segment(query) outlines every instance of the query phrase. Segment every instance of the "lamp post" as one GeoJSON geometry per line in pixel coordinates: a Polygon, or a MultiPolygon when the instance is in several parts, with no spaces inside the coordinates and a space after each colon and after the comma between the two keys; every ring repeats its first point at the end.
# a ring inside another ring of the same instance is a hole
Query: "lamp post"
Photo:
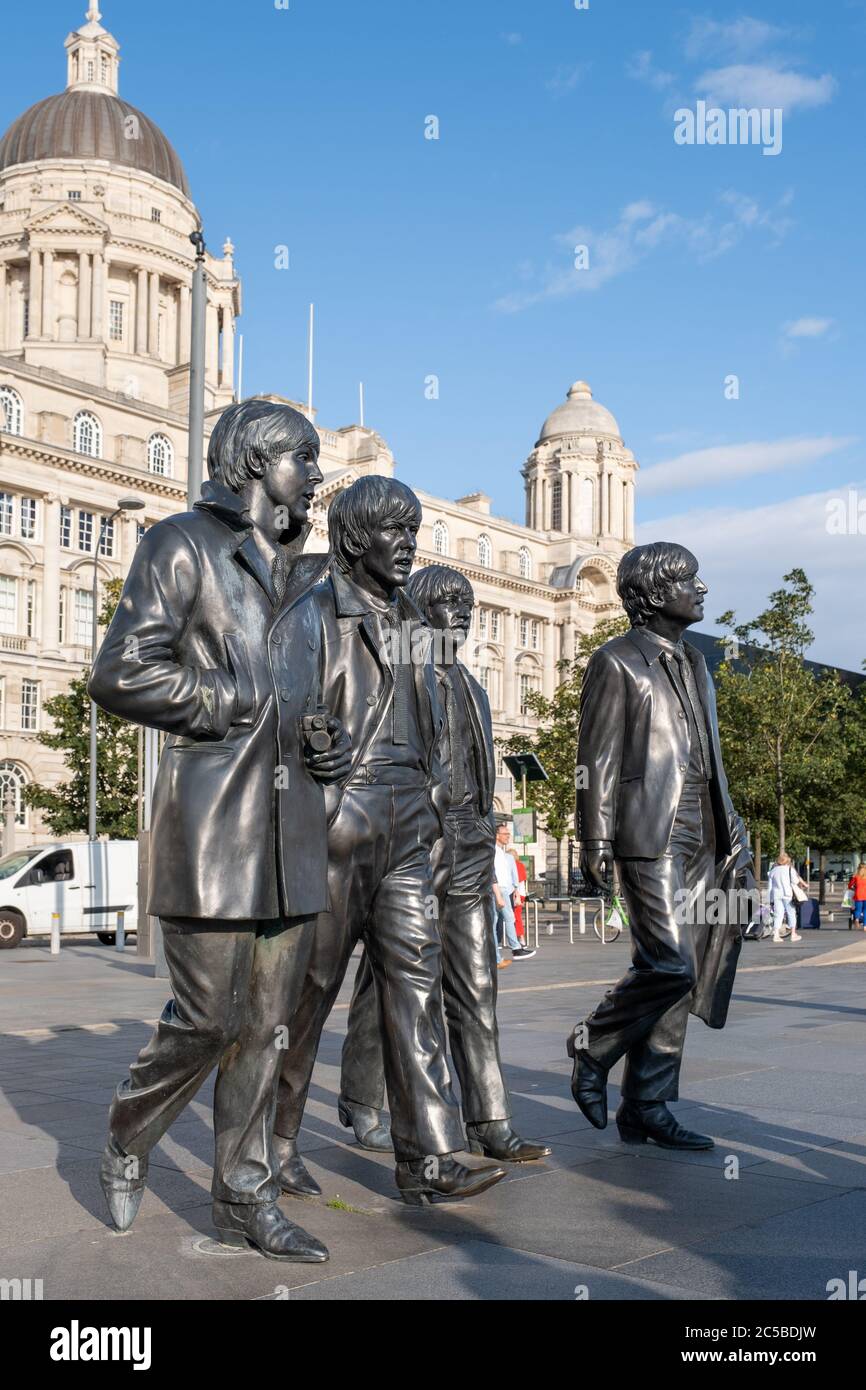
{"type": "MultiPolygon", "coordinates": [[[[98,561],[104,536],[108,525],[124,512],[144,509],[144,502],[134,497],[125,497],[120,499],[117,507],[110,515],[103,517],[95,549],[92,597],[92,621],[91,670],[96,659],[98,640],[98,561]]],[[[91,699],[90,706],[90,749],[89,772],[88,839],[92,841],[96,840],[97,812],[97,781],[96,776],[97,754],[97,706],[91,699]]]]}

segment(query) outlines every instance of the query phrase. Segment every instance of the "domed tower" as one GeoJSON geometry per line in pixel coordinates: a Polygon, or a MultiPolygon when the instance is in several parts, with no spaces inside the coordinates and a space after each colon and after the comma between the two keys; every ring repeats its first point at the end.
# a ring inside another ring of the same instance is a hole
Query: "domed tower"
{"type": "MultiPolygon", "coordinates": [[[[0,353],[169,410],[185,411],[188,396],[191,286],[195,252],[188,237],[200,224],[180,158],[157,124],[119,96],[119,44],[101,24],[98,4],[90,3],[84,25],[66,37],[67,81],[66,90],[37,102],[13,122],[0,142],[0,353]]],[[[221,259],[208,254],[206,410],[220,410],[234,398],[234,321],[241,310],[241,289],[234,268],[232,242],[226,241],[221,259]]]]}
{"type": "Polygon", "coordinates": [[[562,535],[578,543],[578,549],[584,552],[593,547],[621,554],[634,543],[634,476],[638,465],[631,451],[624,446],[618,424],[610,411],[594,400],[589,384],[579,380],[570,387],[566,400],[547,417],[537,442],[524,465],[526,526],[549,534],[551,541],[562,535]]]}

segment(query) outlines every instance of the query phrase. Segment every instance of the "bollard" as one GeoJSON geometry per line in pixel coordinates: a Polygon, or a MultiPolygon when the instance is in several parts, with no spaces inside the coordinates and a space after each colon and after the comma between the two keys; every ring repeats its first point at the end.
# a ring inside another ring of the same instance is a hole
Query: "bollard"
{"type": "Polygon", "coordinates": [[[61,917],[61,913],[56,911],[51,913],[50,955],[58,955],[60,951],[61,917]]]}
{"type": "Polygon", "coordinates": [[[123,952],[125,948],[125,934],[124,921],[125,915],[124,910],[118,910],[117,914],[116,935],[116,939],[115,946],[117,951],[123,952]]]}

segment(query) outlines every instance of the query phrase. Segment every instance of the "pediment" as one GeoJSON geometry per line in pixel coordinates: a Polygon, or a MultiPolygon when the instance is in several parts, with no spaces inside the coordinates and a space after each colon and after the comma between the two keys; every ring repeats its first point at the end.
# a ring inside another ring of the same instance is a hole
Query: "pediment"
{"type": "Polygon", "coordinates": [[[109,231],[107,223],[80,207],[74,201],[64,200],[42,210],[29,219],[25,224],[25,228],[31,237],[35,235],[107,236],[109,231]]]}

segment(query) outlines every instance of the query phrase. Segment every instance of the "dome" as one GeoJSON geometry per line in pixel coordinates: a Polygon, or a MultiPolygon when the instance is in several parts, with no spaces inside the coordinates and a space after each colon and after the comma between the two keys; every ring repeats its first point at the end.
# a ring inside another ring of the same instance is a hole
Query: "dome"
{"type": "Polygon", "coordinates": [[[77,88],[38,101],[14,121],[0,141],[0,173],[14,165],[42,160],[63,159],[101,160],[149,174],[173,186],[190,198],[190,190],[180,158],[161,130],[145,115],[110,91],[77,88]],[[138,124],[138,138],[129,138],[130,118],[138,124]]]}
{"type": "Polygon", "coordinates": [[[618,423],[607,409],[593,400],[591,388],[585,381],[576,381],[569,390],[566,401],[555,409],[547,418],[542,428],[538,443],[566,435],[582,435],[594,437],[601,435],[612,436],[621,441],[618,423]]]}

